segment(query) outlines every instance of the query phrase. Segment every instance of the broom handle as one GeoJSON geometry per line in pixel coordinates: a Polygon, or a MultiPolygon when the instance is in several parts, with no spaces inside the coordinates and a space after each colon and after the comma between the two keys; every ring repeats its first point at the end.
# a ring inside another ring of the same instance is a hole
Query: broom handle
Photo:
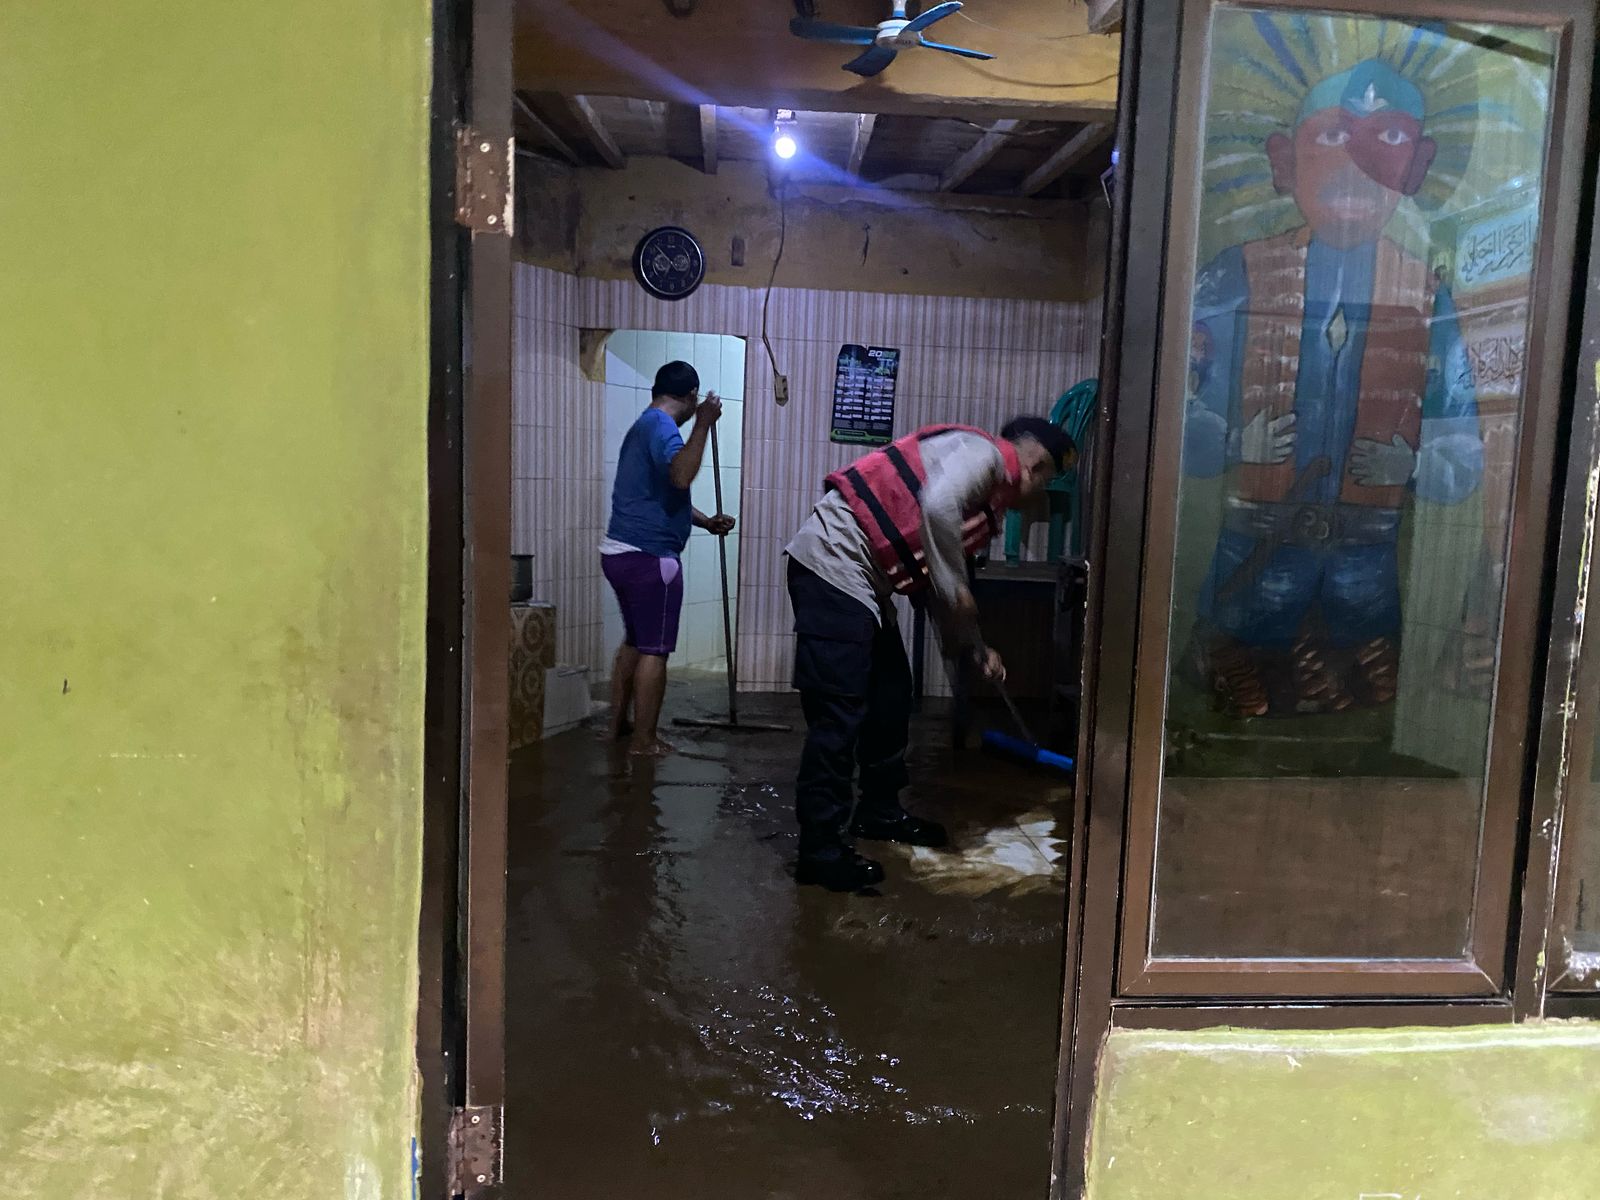
{"type": "Polygon", "coordinates": [[[1026,741],[1036,746],[1037,744],[1033,736],[1029,730],[1003,682],[996,681],[995,686],[1010,712],[1019,730],[1026,741]]]}
{"type": "MultiPolygon", "coordinates": [[[[729,721],[733,724],[738,724],[736,692],[736,662],[731,620],[726,535],[717,537],[720,565],[722,613],[727,674],[729,721]]],[[[714,494],[716,510],[713,516],[721,515],[723,511],[723,500],[720,473],[720,459],[718,447],[717,426],[713,424],[710,430],[714,494]]]]}

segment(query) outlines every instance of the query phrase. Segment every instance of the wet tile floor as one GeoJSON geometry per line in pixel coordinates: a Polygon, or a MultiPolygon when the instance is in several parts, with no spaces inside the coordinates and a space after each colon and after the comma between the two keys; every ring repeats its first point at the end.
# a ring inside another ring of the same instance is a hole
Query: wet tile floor
{"type": "MultiPolygon", "coordinates": [[[[1059,1007],[1067,790],[1061,781],[974,754],[952,755],[943,721],[918,719],[908,807],[949,824],[957,846],[950,853],[867,846],[890,872],[878,896],[839,896],[794,885],[790,782],[801,741],[798,707],[789,696],[742,699],[742,717],[793,724],[789,735],[670,730],[681,754],[656,764],[630,762],[586,729],[525,750],[512,761],[508,949],[508,1175],[514,1194],[536,1200],[642,1197],[680,1200],[925,1200],[934,1197],[1040,1200],[1046,1195],[1059,1007]]],[[[667,716],[716,715],[715,693],[674,688],[667,716]]]]}

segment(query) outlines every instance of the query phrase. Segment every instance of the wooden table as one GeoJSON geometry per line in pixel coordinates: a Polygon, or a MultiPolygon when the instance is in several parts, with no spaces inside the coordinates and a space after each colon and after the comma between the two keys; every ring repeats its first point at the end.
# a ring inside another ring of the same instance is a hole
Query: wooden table
{"type": "MultiPolygon", "coordinates": [[[[1081,558],[1051,563],[1008,563],[994,559],[970,567],[970,584],[979,609],[986,641],[1007,662],[1009,694],[1020,706],[1044,704],[1046,723],[1032,732],[1044,738],[1048,748],[1069,754],[1074,753],[1078,711],[1086,564],[1081,558]]],[[[953,685],[952,732],[955,746],[966,747],[971,723],[971,701],[975,689],[983,687],[969,663],[957,663],[953,685]]]]}

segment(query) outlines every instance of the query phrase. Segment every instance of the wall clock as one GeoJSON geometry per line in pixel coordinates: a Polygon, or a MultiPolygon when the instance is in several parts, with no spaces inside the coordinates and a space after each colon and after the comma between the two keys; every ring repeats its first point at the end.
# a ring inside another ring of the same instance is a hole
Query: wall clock
{"type": "Polygon", "coordinates": [[[638,243],[633,256],[633,270],[638,283],[652,295],[665,301],[684,299],[699,287],[705,275],[705,260],[701,246],[687,230],[667,225],[649,232],[638,243]]]}

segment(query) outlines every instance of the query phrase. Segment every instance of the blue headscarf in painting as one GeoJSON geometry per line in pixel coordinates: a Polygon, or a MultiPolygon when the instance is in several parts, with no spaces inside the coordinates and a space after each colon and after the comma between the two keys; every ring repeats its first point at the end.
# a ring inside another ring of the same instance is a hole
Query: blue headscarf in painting
{"type": "Polygon", "coordinates": [[[1308,91],[1296,117],[1296,126],[1313,113],[1330,108],[1341,108],[1358,117],[1369,117],[1385,111],[1400,111],[1420,122],[1426,116],[1422,91],[1386,62],[1369,59],[1349,69],[1326,78],[1308,91]]]}

